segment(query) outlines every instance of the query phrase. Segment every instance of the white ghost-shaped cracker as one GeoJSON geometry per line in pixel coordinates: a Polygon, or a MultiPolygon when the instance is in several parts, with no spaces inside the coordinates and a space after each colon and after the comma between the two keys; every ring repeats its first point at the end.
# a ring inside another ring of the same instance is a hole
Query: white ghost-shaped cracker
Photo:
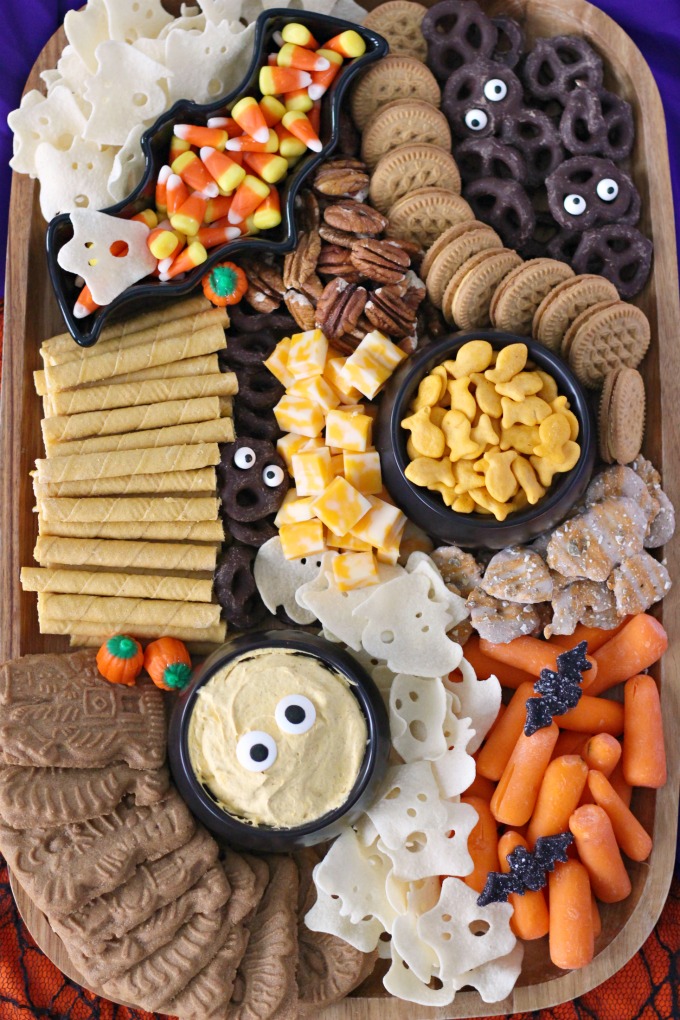
{"type": "Polygon", "coordinates": [[[66,13],[64,20],[64,30],[69,43],[87,68],[90,73],[94,74],[97,69],[97,60],[95,54],[97,46],[111,37],[109,30],[109,20],[106,8],[103,0],[88,0],[87,4],[78,10],[71,10],[66,13]]]}
{"type": "Polygon", "coordinates": [[[439,961],[436,953],[432,947],[418,936],[417,925],[419,914],[412,905],[413,894],[409,892],[407,896],[408,910],[404,913],[398,914],[394,921],[391,934],[392,948],[407,964],[419,980],[426,984],[430,982],[432,977],[439,968],[439,961]]]}
{"type": "Polygon", "coordinates": [[[410,835],[423,829],[443,828],[447,814],[447,807],[443,802],[430,762],[423,761],[394,767],[388,770],[378,798],[366,810],[384,844],[391,848],[403,847],[410,835]]]}
{"type": "Polygon", "coordinates": [[[137,185],[143,176],[145,168],[145,159],[141,145],[141,137],[146,129],[144,123],[136,125],[132,128],[124,145],[119,149],[114,158],[112,170],[108,182],[108,190],[114,202],[118,202],[127,197],[137,185]]]}
{"type": "Polygon", "coordinates": [[[185,98],[200,103],[212,102],[237,88],[243,78],[250,60],[255,26],[251,24],[246,28],[237,21],[223,21],[218,24],[208,24],[202,34],[171,29],[166,38],[166,64],[176,74],[169,84],[170,102],[185,98]]]}
{"type": "Polygon", "coordinates": [[[90,289],[94,301],[101,305],[108,304],[128,287],[147,275],[155,269],[157,262],[147,247],[148,227],[142,222],[123,219],[92,210],[77,209],[70,214],[74,232],[72,239],[61,248],[57,257],[59,265],[67,271],[83,277],[90,289]],[[128,245],[127,253],[117,256],[111,253],[112,245],[121,241],[128,245]]]}
{"type": "Polygon", "coordinates": [[[297,624],[306,625],[313,623],[317,617],[310,610],[302,607],[296,600],[296,593],[301,586],[315,579],[319,574],[324,558],[320,555],[305,557],[301,559],[289,560],[285,558],[279,537],[275,536],[259,548],[255,560],[253,571],[256,584],[261,597],[268,610],[275,615],[278,608],[282,607],[287,616],[297,624]]]}
{"type": "Polygon", "coordinates": [[[497,958],[459,975],[456,983],[459,989],[469,985],[477,989],[484,1002],[491,1003],[499,1002],[509,996],[514,987],[521,970],[524,953],[524,944],[518,940],[512,950],[504,956],[497,958]]]}
{"type": "Polygon", "coordinates": [[[354,924],[348,916],[341,914],[341,900],[325,892],[317,887],[317,900],[303,920],[310,930],[335,935],[364,953],[369,953],[376,949],[384,929],[380,921],[376,917],[362,918],[354,924]]]}
{"type": "Polygon", "coordinates": [[[338,896],[342,904],[341,911],[353,923],[358,923],[363,918],[369,916],[377,918],[385,930],[390,931],[395,913],[387,898],[385,890],[386,878],[391,866],[390,860],[373,845],[367,847],[362,844],[353,829],[347,828],[335,842],[327,854],[315,869],[314,878],[317,888],[332,896],[338,896]]]}
{"type": "MultiPolygon", "coordinates": [[[[68,45],[63,49],[57,64],[57,70],[61,77],[61,82],[80,98],[84,98],[84,92],[91,77],[91,72],[76,50],[72,45],[68,45]]],[[[54,87],[55,83],[49,88],[54,87]]]]}
{"type": "Polygon", "coordinates": [[[14,153],[9,163],[16,172],[37,175],[36,150],[41,143],[47,143],[55,149],[64,151],[70,149],[76,139],[80,138],[85,128],[86,118],[78,102],[70,90],[58,84],[47,98],[36,90],[29,91],[22,99],[20,107],[8,114],[8,125],[14,134],[13,143],[14,153]]]}
{"type": "Polygon", "coordinates": [[[447,712],[444,725],[445,740],[447,748],[444,754],[431,763],[443,796],[449,798],[458,796],[466,790],[474,780],[476,773],[476,764],[468,750],[476,732],[470,727],[470,718],[459,718],[451,712],[447,712]]]}
{"type": "Polygon", "coordinates": [[[395,876],[393,871],[388,874],[386,884],[386,893],[390,903],[398,914],[403,914],[409,911],[420,914],[430,909],[439,899],[441,884],[438,876],[433,876],[414,882],[408,882],[395,876]]]}
{"type": "Polygon", "coordinates": [[[468,838],[478,819],[477,813],[469,804],[442,802],[445,807],[445,820],[442,826],[412,832],[400,848],[388,847],[380,838],[377,845],[379,850],[391,859],[395,876],[411,882],[437,875],[447,874],[465,876],[472,872],[474,865],[468,850],[468,838]]]}
{"type": "Polygon", "coordinates": [[[444,678],[444,686],[460,700],[460,714],[470,718],[475,735],[468,746],[468,752],[472,754],[477,750],[496,719],[500,710],[502,691],[500,683],[494,674],[483,680],[477,678],[474,668],[463,656],[458,666],[463,678],[461,682],[444,678]]]}
{"type": "Polygon", "coordinates": [[[447,745],[444,733],[444,723],[447,711],[446,692],[441,679],[416,677],[398,673],[391,685],[389,703],[391,736],[394,747],[406,763],[424,760],[434,761],[446,752],[447,745]]]}
{"type": "Polygon", "coordinates": [[[77,210],[97,210],[111,205],[111,197],[108,191],[108,179],[112,169],[115,152],[111,148],[99,152],[97,146],[81,139],[76,139],[68,150],[62,151],[45,142],[38,145],[35,155],[36,172],[40,182],[40,204],[43,217],[48,221],[59,213],[77,210]]]}
{"type": "Polygon", "coordinates": [[[392,948],[392,965],[383,980],[384,987],[390,994],[400,999],[429,1007],[443,1007],[452,1003],[456,993],[456,985],[452,982],[442,983],[440,988],[430,988],[427,983],[422,982],[393,946],[392,948]]]}
{"type": "Polygon", "coordinates": [[[103,0],[108,17],[110,39],[132,44],[140,37],[155,38],[165,26],[171,24],[174,20],[173,16],[165,10],[160,0],[103,0]]]}
{"type": "Polygon", "coordinates": [[[160,83],[172,79],[172,73],[168,68],[146,56],[137,49],[120,41],[112,40],[100,43],[96,52],[98,67],[97,73],[89,78],[85,88],[84,98],[93,108],[86,125],[84,138],[101,144],[121,146],[126,142],[133,122],[149,125],[167,108],[169,98],[160,83]]]}
{"type": "Polygon", "coordinates": [[[451,627],[455,627],[469,616],[466,600],[459,595],[451,591],[446,585],[436,565],[429,555],[421,551],[415,551],[410,555],[406,564],[406,570],[410,573],[421,573],[430,579],[431,587],[430,597],[446,606],[451,616],[451,627]]]}

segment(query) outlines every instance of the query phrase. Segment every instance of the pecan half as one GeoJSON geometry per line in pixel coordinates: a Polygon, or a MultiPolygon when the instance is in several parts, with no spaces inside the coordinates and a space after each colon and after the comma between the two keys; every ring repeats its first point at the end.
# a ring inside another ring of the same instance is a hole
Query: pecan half
{"type": "Polygon", "coordinates": [[[382,284],[390,284],[399,282],[404,276],[409,266],[409,257],[402,249],[388,241],[383,241],[372,238],[357,239],[352,246],[350,257],[352,264],[359,273],[369,279],[382,284]]]}
{"type": "Polygon", "coordinates": [[[309,231],[318,230],[320,222],[320,212],[318,200],[314,194],[309,190],[304,190],[297,195],[295,201],[295,210],[296,220],[299,224],[301,229],[308,232],[309,231]]]}
{"type": "Polygon", "coordinates": [[[243,266],[249,285],[245,297],[249,304],[258,312],[268,313],[277,309],[280,305],[286,288],[278,269],[266,263],[261,263],[256,266],[251,263],[243,266]]]}
{"type": "Polygon", "coordinates": [[[317,265],[317,270],[321,275],[340,276],[351,282],[359,282],[360,275],[352,261],[350,249],[334,245],[323,245],[317,265]]]}
{"type": "Polygon", "coordinates": [[[297,324],[303,331],[312,330],[315,326],[315,307],[306,295],[294,289],[285,291],[284,300],[287,308],[293,318],[297,324]]]}
{"type": "Polygon", "coordinates": [[[369,183],[369,177],[366,171],[366,166],[357,159],[330,159],[320,167],[315,176],[313,184],[314,189],[321,195],[332,198],[341,197],[354,199],[359,202],[363,202],[368,193],[369,183]]]}
{"type": "Polygon", "coordinates": [[[322,239],[328,243],[334,245],[341,247],[350,248],[357,238],[355,234],[332,227],[325,223],[322,223],[319,228],[319,233],[322,239]]]}
{"type": "Polygon", "coordinates": [[[302,291],[315,306],[324,288],[324,285],[316,273],[314,273],[305,280],[302,286],[302,291]]]}
{"type": "Polygon", "coordinates": [[[399,286],[384,286],[376,289],[370,296],[365,306],[365,312],[366,316],[374,327],[390,336],[401,339],[411,335],[415,330],[416,313],[399,293],[399,286]]]}
{"type": "Polygon", "coordinates": [[[371,207],[356,201],[346,200],[328,205],[323,213],[324,221],[332,227],[352,233],[372,236],[376,236],[384,230],[388,222],[387,218],[371,207]]]}
{"type": "Polygon", "coordinates": [[[424,252],[421,246],[416,242],[399,237],[390,237],[388,231],[388,239],[394,244],[399,246],[409,257],[412,264],[418,268],[424,256],[424,252]]]}
{"type": "Polygon", "coordinates": [[[353,283],[348,283],[345,279],[337,278],[329,283],[326,287],[318,302],[316,312],[316,326],[321,329],[328,338],[333,340],[342,336],[355,328],[366,303],[367,293],[365,289],[353,283]]]}
{"type": "Polygon", "coordinates": [[[290,289],[301,290],[305,282],[315,271],[321,247],[321,239],[318,231],[301,232],[296,248],[284,257],[283,282],[286,290],[290,289]]]}

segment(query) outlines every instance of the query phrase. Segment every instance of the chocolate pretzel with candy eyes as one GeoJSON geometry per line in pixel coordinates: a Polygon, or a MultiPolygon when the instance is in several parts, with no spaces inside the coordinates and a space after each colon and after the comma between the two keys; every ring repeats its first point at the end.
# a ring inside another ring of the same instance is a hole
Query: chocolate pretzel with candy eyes
{"type": "Polygon", "coordinates": [[[510,116],[504,117],[501,123],[499,137],[506,144],[512,146],[521,151],[526,164],[526,175],[523,180],[529,187],[535,187],[543,183],[548,175],[552,173],[564,160],[565,152],[558,132],[549,116],[541,110],[527,107],[510,116]]]}
{"type": "Polygon", "coordinates": [[[519,249],[525,245],[532,235],[535,225],[535,213],[530,200],[524,188],[516,181],[486,177],[471,182],[463,191],[463,195],[472,207],[475,217],[491,225],[498,233],[507,247],[519,249]]]}
{"type": "Polygon", "coordinates": [[[219,468],[220,484],[219,493],[227,519],[247,523],[258,521],[279,510],[291,482],[284,462],[271,443],[253,438],[240,438],[233,443],[224,446],[221,464],[219,468]]]}
{"type": "Polygon", "coordinates": [[[603,157],[616,161],[626,158],[631,152],[634,140],[634,126],[632,109],[629,103],[604,89],[593,89],[578,87],[573,90],[567,98],[560,122],[560,134],[566,148],[574,155],[589,155],[603,157]]]}
{"type": "Polygon", "coordinates": [[[443,93],[441,107],[446,116],[454,136],[464,139],[472,137],[480,138],[494,134],[499,127],[503,117],[517,114],[522,106],[522,88],[519,80],[511,69],[481,58],[472,63],[465,65],[451,75],[447,82],[443,93]]]}
{"type": "Polygon", "coordinates": [[[550,211],[558,223],[566,229],[582,231],[608,223],[636,224],[640,214],[640,196],[631,178],[611,161],[583,155],[566,161],[546,179],[546,186],[550,211]]]}
{"type": "Polygon", "coordinates": [[[522,182],[526,179],[527,170],[525,161],[520,151],[505,144],[496,137],[486,137],[482,138],[470,138],[460,143],[453,152],[463,182],[468,183],[481,177],[495,177],[501,179],[509,179],[522,182]]]}
{"type": "Polygon", "coordinates": [[[623,300],[629,300],[642,290],[650,273],[653,250],[652,242],[633,227],[625,224],[610,224],[584,232],[570,263],[577,274],[590,273],[604,276],[614,284],[623,300]]]}
{"type": "Polygon", "coordinates": [[[250,629],[260,623],[267,613],[258,591],[253,574],[253,564],[256,553],[255,549],[234,543],[223,554],[216,569],[213,583],[215,595],[229,624],[241,629],[250,629]]]}
{"type": "Polygon", "coordinates": [[[441,0],[426,13],[421,25],[421,31],[428,44],[428,65],[438,79],[443,82],[459,68],[480,58],[490,58],[498,42],[498,29],[482,11],[475,0],[441,0]]]}
{"type": "Polygon", "coordinates": [[[602,85],[603,75],[603,62],[597,53],[581,36],[557,36],[538,39],[524,64],[523,75],[524,84],[534,99],[545,101],[555,99],[565,103],[568,94],[580,84],[597,89],[602,85]]]}

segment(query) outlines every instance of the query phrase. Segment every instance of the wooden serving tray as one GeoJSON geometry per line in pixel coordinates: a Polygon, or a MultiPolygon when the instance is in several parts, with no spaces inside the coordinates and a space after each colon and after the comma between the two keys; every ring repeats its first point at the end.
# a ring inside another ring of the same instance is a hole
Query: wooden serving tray
{"type": "MultiPolygon", "coordinates": [[[[509,14],[522,20],[529,38],[562,34],[582,34],[603,55],[608,70],[604,84],[629,101],[635,110],[636,142],[630,168],[642,200],[641,230],[654,241],[654,266],[650,281],[636,301],[650,319],[653,341],[642,368],[647,388],[647,432],[644,452],[663,473],[664,487],[675,505],[680,507],[680,476],[676,456],[680,445],[680,350],[676,338],[680,314],[674,221],[665,125],[660,97],[648,65],[629,37],[607,15],[583,0],[478,0],[489,14],[509,14]]],[[[674,861],[680,773],[680,749],[676,735],[680,719],[680,544],[676,539],[665,551],[674,586],[657,613],[669,633],[670,647],[655,675],[660,683],[669,770],[668,782],[661,791],[637,790],[633,808],[655,841],[649,862],[629,865],[634,892],[624,903],[601,907],[603,926],[594,963],[579,971],[562,973],[549,962],[546,939],[526,945],[524,968],[514,992],[504,1002],[485,1004],[476,992],[460,992],[451,1007],[428,1009],[387,997],[378,972],[357,993],[323,1012],[323,1020],[400,1020],[460,1018],[543,1009],[583,994],[618,971],[640,947],[658,919],[670,885],[674,861]]],[[[31,653],[67,650],[67,639],[39,634],[34,595],[22,593],[19,583],[20,566],[31,563],[37,528],[30,472],[43,449],[40,429],[41,405],[33,387],[32,371],[40,367],[39,346],[43,339],[63,329],[47,273],[45,254],[45,224],[39,212],[37,183],[25,176],[14,175],[11,199],[5,313],[5,342],[0,418],[2,424],[0,474],[0,603],[2,610],[0,661],[31,653]]],[[[68,974],[78,979],[60,944],[45,921],[15,886],[21,911],[42,949],[68,974]]],[[[40,87],[39,71],[54,67],[66,41],[61,30],[48,42],[31,73],[26,89],[40,87]]],[[[376,7],[378,0],[366,0],[366,7],[376,7]]]]}

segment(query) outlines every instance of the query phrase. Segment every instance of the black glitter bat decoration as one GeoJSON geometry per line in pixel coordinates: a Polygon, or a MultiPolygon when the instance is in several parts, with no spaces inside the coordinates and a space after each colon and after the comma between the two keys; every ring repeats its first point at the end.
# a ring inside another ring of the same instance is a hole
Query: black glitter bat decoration
{"type": "Polygon", "coordinates": [[[506,858],[510,867],[510,873],[489,872],[485,886],[477,900],[477,905],[482,907],[495,902],[506,902],[511,893],[524,894],[526,890],[537,891],[547,884],[547,872],[553,872],[556,862],[567,862],[567,849],[574,839],[569,831],[555,835],[540,837],[536,840],[533,852],[521,846],[516,847],[506,858]]]}
{"type": "Polygon", "coordinates": [[[582,641],[572,649],[557,655],[557,672],[547,668],[541,669],[540,678],[534,685],[534,691],[542,697],[528,699],[526,706],[526,719],[524,730],[525,736],[530,736],[539,729],[550,725],[554,715],[560,715],[576,706],[582,694],[582,673],[591,668],[591,664],[585,657],[587,643],[582,641]]]}

